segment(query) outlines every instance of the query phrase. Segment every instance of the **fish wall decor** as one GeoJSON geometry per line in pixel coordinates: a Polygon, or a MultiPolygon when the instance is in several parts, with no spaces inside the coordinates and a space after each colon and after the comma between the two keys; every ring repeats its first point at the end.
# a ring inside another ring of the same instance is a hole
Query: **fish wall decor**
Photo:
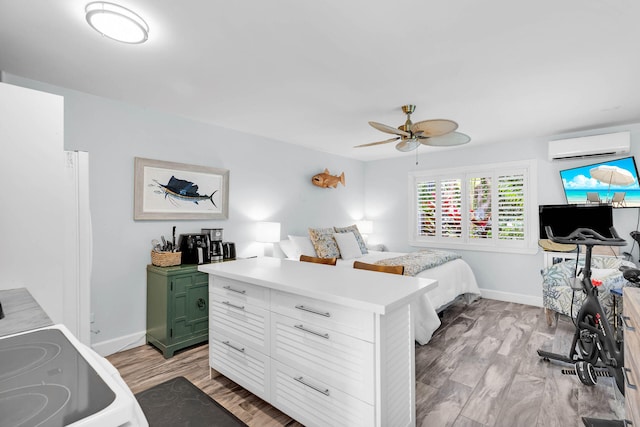
{"type": "Polygon", "coordinates": [[[213,197],[217,190],[211,193],[211,195],[200,195],[198,192],[198,186],[192,182],[176,178],[172,176],[167,184],[160,184],[157,180],[153,180],[159,189],[155,193],[162,194],[172,202],[176,200],[191,202],[198,204],[199,201],[209,201],[216,207],[213,197]]]}
{"type": "Polygon", "coordinates": [[[331,175],[328,169],[325,169],[323,173],[320,173],[313,176],[311,180],[313,184],[319,187],[323,188],[327,188],[331,187],[336,189],[339,182],[345,187],[345,177],[343,171],[340,176],[331,175]]]}

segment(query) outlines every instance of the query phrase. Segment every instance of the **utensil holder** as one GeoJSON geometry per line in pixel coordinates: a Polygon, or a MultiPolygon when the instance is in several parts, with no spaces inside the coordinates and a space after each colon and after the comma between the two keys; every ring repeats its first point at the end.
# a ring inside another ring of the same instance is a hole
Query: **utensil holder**
{"type": "Polygon", "coordinates": [[[151,261],[154,266],[159,266],[164,267],[180,265],[181,263],[181,252],[161,252],[151,251],[151,261]]]}

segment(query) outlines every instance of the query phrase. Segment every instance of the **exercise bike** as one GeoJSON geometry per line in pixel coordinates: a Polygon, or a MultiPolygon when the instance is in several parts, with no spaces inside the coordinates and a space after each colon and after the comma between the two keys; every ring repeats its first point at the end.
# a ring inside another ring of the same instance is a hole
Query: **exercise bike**
{"type": "Polygon", "coordinates": [[[580,289],[587,295],[575,319],[576,329],[568,356],[542,350],[538,350],[538,355],[546,361],[553,360],[575,365],[575,371],[581,382],[586,385],[592,386],[596,384],[598,373],[596,369],[606,369],[615,380],[619,390],[624,395],[623,343],[621,332],[617,334],[610,324],[598,298],[598,284],[591,281],[591,262],[593,246],[626,246],[626,241],[619,236],[613,226],[610,230],[612,237],[605,237],[590,228],[579,228],[567,236],[553,236],[551,227],[545,226],[546,232],[550,240],[559,243],[584,245],[586,249],[584,266],[582,270],[583,277],[580,281],[580,289]]]}

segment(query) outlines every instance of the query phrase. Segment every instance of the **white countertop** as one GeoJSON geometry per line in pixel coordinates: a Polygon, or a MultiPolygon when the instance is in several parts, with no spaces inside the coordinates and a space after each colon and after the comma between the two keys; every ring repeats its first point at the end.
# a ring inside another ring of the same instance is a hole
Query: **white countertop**
{"type": "Polygon", "coordinates": [[[0,291],[0,303],[2,305],[5,316],[0,322],[0,337],[41,327],[48,326],[53,324],[49,317],[31,295],[26,288],[15,288],[17,289],[4,290],[0,291]]]}
{"type": "Polygon", "coordinates": [[[198,266],[199,271],[213,275],[246,282],[273,289],[319,299],[380,314],[384,314],[407,303],[421,294],[437,286],[437,281],[428,279],[348,268],[339,268],[332,266],[267,257],[259,257],[248,259],[202,265],[198,266]]]}

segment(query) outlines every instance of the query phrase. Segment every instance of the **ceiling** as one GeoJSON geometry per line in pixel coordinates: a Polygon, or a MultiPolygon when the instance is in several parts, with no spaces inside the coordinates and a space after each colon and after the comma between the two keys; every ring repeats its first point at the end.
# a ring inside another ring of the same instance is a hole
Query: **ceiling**
{"type": "Polygon", "coordinates": [[[130,46],[102,37],[85,23],[84,6],[91,0],[0,0],[0,71],[211,123],[219,126],[365,161],[407,155],[394,149],[394,143],[354,150],[352,146],[391,138],[366,124],[372,120],[396,127],[404,123],[402,104],[417,104],[412,120],[447,118],[459,122],[459,130],[473,138],[468,145],[453,148],[425,147],[420,150],[459,150],[482,144],[526,140],[640,121],[640,3],[636,0],[543,0],[522,2],[510,0],[413,0],[328,0],[312,2],[295,0],[248,1],[188,0],[112,0],[141,14],[151,27],[148,43],[130,46]]]}

